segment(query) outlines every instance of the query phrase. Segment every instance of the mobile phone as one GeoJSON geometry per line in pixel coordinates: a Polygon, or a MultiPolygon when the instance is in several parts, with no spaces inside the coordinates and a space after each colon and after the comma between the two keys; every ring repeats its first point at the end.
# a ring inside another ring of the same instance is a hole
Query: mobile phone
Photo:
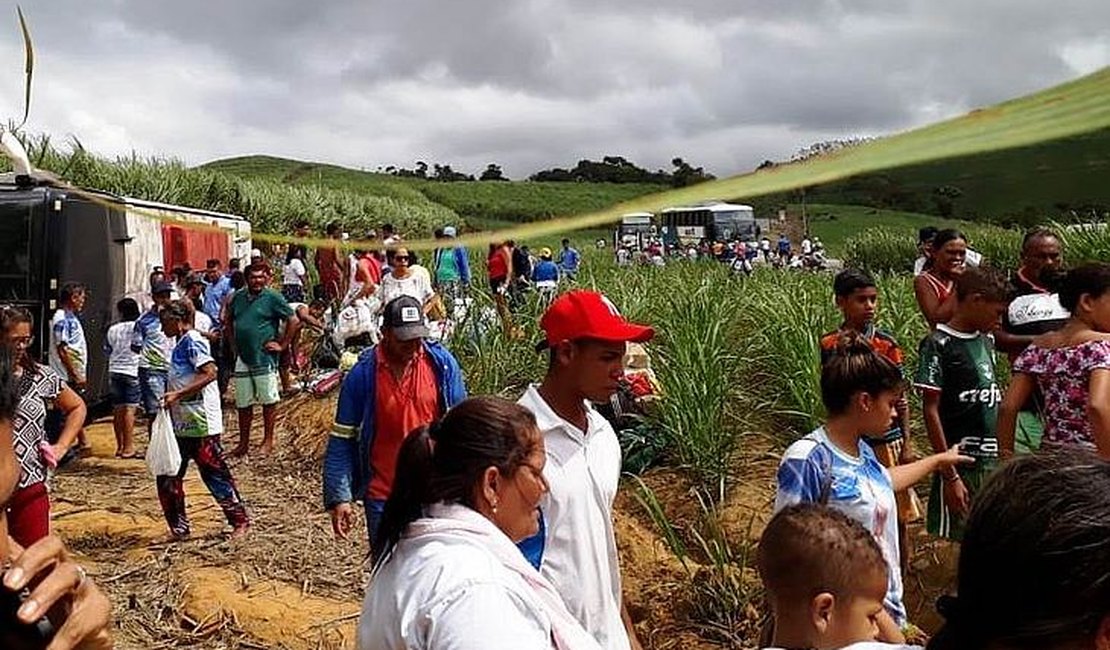
{"type": "MultiPolygon", "coordinates": [[[[19,608],[30,595],[30,590],[26,588],[17,592],[12,592],[0,584],[0,648],[7,650],[43,650],[53,638],[55,631],[52,623],[45,617],[34,623],[27,624],[18,619],[17,614],[19,608]]],[[[4,573],[0,572],[0,582],[4,573]]]]}

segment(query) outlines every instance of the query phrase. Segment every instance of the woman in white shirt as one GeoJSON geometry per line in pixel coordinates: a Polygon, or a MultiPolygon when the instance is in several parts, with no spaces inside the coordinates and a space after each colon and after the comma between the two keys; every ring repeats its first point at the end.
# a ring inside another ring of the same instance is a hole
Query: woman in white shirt
{"type": "Polygon", "coordinates": [[[537,533],[539,525],[538,504],[547,487],[542,475],[546,458],[542,437],[530,412],[499,397],[470,398],[453,408],[441,420],[410,435],[401,448],[393,487],[374,543],[373,556],[378,559],[365,599],[357,636],[362,650],[507,650],[525,649],[600,650],[599,644],[573,619],[555,588],[530,565],[514,543],[537,533]]]}
{"type": "Polygon", "coordinates": [[[400,295],[407,295],[419,300],[424,307],[426,313],[435,294],[426,271],[424,273],[414,272],[410,266],[411,258],[407,249],[398,247],[393,253],[391,264],[392,271],[382,277],[379,293],[381,304],[384,306],[400,295]]]}
{"type": "Polygon", "coordinates": [[[288,302],[304,302],[304,288],[307,277],[307,271],[304,261],[305,249],[299,245],[291,245],[286,256],[286,260],[283,271],[282,293],[288,302]]]}

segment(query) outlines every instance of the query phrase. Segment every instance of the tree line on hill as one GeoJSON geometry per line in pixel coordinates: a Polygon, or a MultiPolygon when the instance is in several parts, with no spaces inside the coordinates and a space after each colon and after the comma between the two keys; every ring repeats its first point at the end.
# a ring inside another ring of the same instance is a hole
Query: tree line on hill
{"type": "MultiPolygon", "coordinates": [[[[679,156],[672,159],[672,171],[658,170],[654,172],[641,167],[621,156],[605,156],[599,161],[583,159],[570,169],[558,167],[539,171],[528,177],[528,181],[543,182],[583,182],[624,184],[629,183],[664,185],[674,187],[684,187],[716,178],[702,167],[695,167],[679,156]]],[[[431,167],[424,161],[417,161],[412,169],[390,165],[379,169],[380,172],[403,178],[415,178],[442,182],[499,181],[508,181],[500,165],[491,163],[477,176],[454,170],[450,165],[434,163],[431,167]]]]}

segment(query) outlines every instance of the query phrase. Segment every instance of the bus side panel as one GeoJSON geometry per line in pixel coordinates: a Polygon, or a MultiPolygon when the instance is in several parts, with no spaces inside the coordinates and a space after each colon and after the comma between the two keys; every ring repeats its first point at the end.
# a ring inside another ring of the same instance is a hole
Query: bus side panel
{"type": "Polygon", "coordinates": [[[253,248],[251,234],[251,226],[250,222],[243,220],[238,220],[220,219],[220,226],[229,231],[229,241],[232,253],[230,256],[242,260],[245,264],[250,258],[250,253],[253,248]]]}
{"type": "Polygon", "coordinates": [[[150,306],[149,293],[149,276],[154,266],[164,266],[161,227],[161,221],[128,209],[127,216],[128,233],[131,239],[125,245],[125,272],[124,294],[137,300],[142,308],[150,306]]]}
{"type": "MultiPolygon", "coordinates": [[[[57,277],[59,290],[66,282],[79,282],[87,286],[87,299],[81,318],[89,354],[86,379],[88,384],[86,400],[91,407],[104,403],[108,396],[108,371],[104,345],[107,329],[115,320],[114,305],[119,296],[119,277],[123,272],[124,257],[121,245],[114,241],[108,207],[79,199],[68,198],[63,201],[61,213],[50,210],[57,226],[53,230],[56,240],[53,244],[58,252],[57,277]]],[[[50,313],[57,305],[57,292],[51,292],[50,313]]]]}

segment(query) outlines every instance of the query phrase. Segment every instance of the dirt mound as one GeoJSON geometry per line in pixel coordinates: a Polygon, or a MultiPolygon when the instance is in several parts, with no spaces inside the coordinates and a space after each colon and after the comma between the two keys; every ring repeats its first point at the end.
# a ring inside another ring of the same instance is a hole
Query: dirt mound
{"type": "Polygon", "coordinates": [[[303,458],[317,460],[323,457],[326,446],[328,434],[334,422],[338,391],[321,398],[302,393],[288,401],[282,412],[280,425],[285,434],[285,441],[303,458]]]}
{"type": "Polygon", "coordinates": [[[348,648],[354,646],[356,621],[361,609],[357,601],[342,601],[306,595],[302,589],[281,581],[271,580],[248,581],[243,574],[228,569],[208,567],[183,570],[181,578],[186,585],[183,606],[185,618],[195,622],[192,633],[203,636],[209,628],[225,625],[241,628],[268,647],[348,648]]]}

